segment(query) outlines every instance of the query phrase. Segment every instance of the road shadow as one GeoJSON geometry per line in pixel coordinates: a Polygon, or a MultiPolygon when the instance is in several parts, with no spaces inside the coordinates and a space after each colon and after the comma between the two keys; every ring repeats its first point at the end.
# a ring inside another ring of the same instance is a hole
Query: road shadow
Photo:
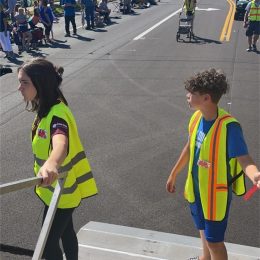
{"type": "Polygon", "coordinates": [[[30,50],[29,53],[32,57],[39,57],[43,58],[47,56],[48,54],[43,52],[39,49],[32,49],[34,50],[30,50]]]}
{"type": "Polygon", "coordinates": [[[220,41],[215,40],[206,38],[200,37],[196,35],[195,34],[191,42],[193,42],[199,44],[213,44],[211,43],[218,44],[222,44],[222,42],[220,41]]]}
{"type": "Polygon", "coordinates": [[[107,26],[111,26],[117,24],[118,24],[118,22],[112,21],[109,23],[105,25],[107,26]]]}
{"type": "Polygon", "coordinates": [[[69,44],[66,44],[64,43],[68,41],[54,40],[52,42],[47,45],[51,48],[58,48],[65,49],[69,49],[71,48],[69,44]]]}
{"type": "Polygon", "coordinates": [[[31,256],[33,256],[34,251],[30,249],[20,247],[16,246],[9,245],[5,244],[0,244],[0,247],[2,252],[6,252],[14,255],[31,256]]]}
{"type": "Polygon", "coordinates": [[[91,31],[98,32],[107,32],[107,30],[106,29],[96,28],[91,31]]]}
{"type": "Polygon", "coordinates": [[[89,42],[95,40],[92,38],[90,38],[82,36],[77,34],[78,35],[74,35],[70,37],[73,38],[75,38],[79,40],[89,42]]]}
{"type": "Polygon", "coordinates": [[[131,12],[122,12],[122,15],[137,16],[141,14],[137,12],[136,12],[133,10],[129,11],[131,12]]]}
{"type": "Polygon", "coordinates": [[[112,19],[118,19],[116,20],[122,19],[122,16],[120,15],[115,15],[113,14],[109,17],[112,19]]]}
{"type": "Polygon", "coordinates": [[[258,50],[254,51],[250,51],[254,53],[255,53],[259,55],[260,53],[260,51],[258,50]]]}
{"type": "MultiPolygon", "coordinates": [[[[18,54],[14,54],[14,57],[12,58],[6,58],[6,60],[10,63],[18,65],[22,65],[24,62],[25,61],[19,60],[18,59],[20,56],[18,54]]],[[[5,65],[6,67],[9,65],[5,65]]]]}

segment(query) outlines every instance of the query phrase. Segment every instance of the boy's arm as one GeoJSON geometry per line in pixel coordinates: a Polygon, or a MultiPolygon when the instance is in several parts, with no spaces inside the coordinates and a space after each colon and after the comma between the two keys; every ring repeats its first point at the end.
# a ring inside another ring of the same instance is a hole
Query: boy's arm
{"type": "Polygon", "coordinates": [[[237,157],[237,159],[243,169],[245,173],[250,179],[253,183],[255,186],[256,184],[259,190],[260,188],[260,174],[259,170],[250,156],[251,155],[245,155],[243,156],[237,157]]]}
{"type": "Polygon", "coordinates": [[[189,147],[190,145],[189,140],[183,149],[181,154],[177,162],[173,168],[169,177],[166,184],[166,190],[171,193],[175,192],[175,184],[176,178],[177,176],[186,165],[188,163],[190,154],[189,147]]]}

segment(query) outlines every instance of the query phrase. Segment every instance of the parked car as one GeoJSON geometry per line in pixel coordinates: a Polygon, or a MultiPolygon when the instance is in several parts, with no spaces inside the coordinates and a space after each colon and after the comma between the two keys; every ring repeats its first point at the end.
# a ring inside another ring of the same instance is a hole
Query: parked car
{"type": "Polygon", "coordinates": [[[249,2],[249,0],[236,0],[236,10],[234,18],[236,20],[242,19],[244,17],[245,13],[245,9],[247,5],[249,2]]]}

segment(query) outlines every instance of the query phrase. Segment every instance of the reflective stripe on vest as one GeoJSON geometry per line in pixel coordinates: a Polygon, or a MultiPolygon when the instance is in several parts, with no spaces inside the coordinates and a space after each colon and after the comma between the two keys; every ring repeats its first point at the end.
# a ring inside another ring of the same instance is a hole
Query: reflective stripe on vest
{"type": "Polygon", "coordinates": [[[252,1],[250,10],[249,14],[249,18],[247,18],[251,21],[260,21],[260,6],[257,7],[255,3],[255,1],[252,1]]]}
{"type": "MultiPolygon", "coordinates": [[[[76,181],[69,187],[65,188],[62,190],[62,194],[68,194],[72,193],[77,189],[77,185],[84,183],[84,182],[89,180],[94,177],[91,171],[89,172],[87,172],[82,175],[78,177],[76,177],[76,181]]],[[[67,164],[66,165],[59,168],[59,172],[61,173],[70,171],[74,165],[75,165],[81,160],[85,158],[86,158],[84,151],[80,152],[67,164]]],[[[37,158],[34,154],[34,159],[37,164],[41,167],[47,161],[37,158]]],[[[50,190],[52,192],[54,192],[54,187],[50,186],[46,187],[44,187],[50,190]]]]}
{"type": "MultiPolygon", "coordinates": [[[[85,153],[86,152],[82,151],[77,154],[77,155],[72,158],[70,162],[65,165],[60,167],[59,170],[60,173],[70,171],[74,165],[78,163],[81,160],[85,158],[86,158],[85,153]]],[[[47,160],[43,160],[36,157],[36,155],[34,155],[34,159],[37,164],[41,167],[46,161],[47,160]]]]}
{"type": "MultiPolygon", "coordinates": [[[[87,172],[89,173],[86,173],[81,176],[76,178],[76,181],[71,187],[65,188],[62,190],[62,194],[70,194],[72,193],[77,189],[78,185],[79,185],[93,178],[93,176],[92,172],[87,172]]],[[[52,192],[54,192],[54,188],[51,186],[47,186],[49,187],[44,187],[47,189],[51,191],[52,192]]]]}

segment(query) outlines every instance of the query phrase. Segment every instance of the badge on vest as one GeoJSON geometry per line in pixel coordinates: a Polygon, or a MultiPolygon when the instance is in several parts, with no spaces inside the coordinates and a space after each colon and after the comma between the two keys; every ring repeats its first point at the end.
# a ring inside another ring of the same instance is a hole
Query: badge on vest
{"type": "Polygon", "coordinates": [[[43,129],[38,129],[38,136],[41,138],[46,139],[47,137],[47,131],[43,129]]]}
{"type": "Polygon", "coordinates": [[[199,159],[197,163],[198,166],[202,167],[207,169],[210,168],[211,165],[212,164],[206,161],[202,160],[199,159]]]}

